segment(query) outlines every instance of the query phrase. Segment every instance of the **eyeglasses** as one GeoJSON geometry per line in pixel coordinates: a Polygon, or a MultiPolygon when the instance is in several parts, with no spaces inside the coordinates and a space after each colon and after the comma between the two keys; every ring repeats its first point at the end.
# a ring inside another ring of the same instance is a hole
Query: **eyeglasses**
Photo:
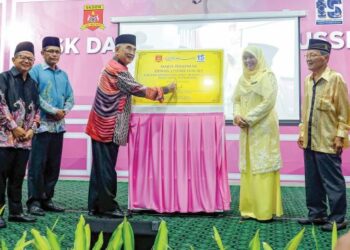
{"type": "Polygon", "coordinates": [[[323,55],[313,54],[306,54],[305,53],[304,58],[309,59],[314,59],[314,58],[322,56],[323,55]]]}
{"type": "Polygon", "coordinates": [[[49,50],[43,50],[46,52],[50,54],[61,54],[61,51],[57,49],[58,50],[51,49],[47,49],[49,50]]]}
{"type": "Polygon", "coordinates": [[[19,58],[21,60],[26,61],[26,60],[30,62],[31,63],[32,63],[36,60],[34,59],[36,58],[22,55],[18,55],[17,58],[19,58]]]}

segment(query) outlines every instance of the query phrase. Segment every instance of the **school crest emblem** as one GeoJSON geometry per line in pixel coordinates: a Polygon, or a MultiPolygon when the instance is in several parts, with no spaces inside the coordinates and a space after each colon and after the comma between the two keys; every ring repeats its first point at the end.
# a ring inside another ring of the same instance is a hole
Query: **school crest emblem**
{"type": "Polygon", "coordinates": [[[101,27],[102,31],[105,27],[103,23],[103,15],[104,5],[84,5],[83,25],[81,26],[81,30],[89,29],[89,30],[93,31],[101,27]]]}
{"type": "Polygon", "coordinates": [[[156,55],[155,58],[156,63],[157,62],[161,62],[162,60],[162,55],[156,55]]]}

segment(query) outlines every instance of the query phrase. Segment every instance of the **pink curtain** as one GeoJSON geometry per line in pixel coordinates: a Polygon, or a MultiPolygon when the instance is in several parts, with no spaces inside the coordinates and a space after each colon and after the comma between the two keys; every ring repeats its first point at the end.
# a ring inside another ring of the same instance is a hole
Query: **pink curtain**
{"type": "Polygon", "coordinates": [[[132,114],[130,128],[128,148],[129,154],[129,209],[150,209],[159,212],[211,212],[229,210],[231,199],[228,181],[228,173],[225,159],[224,136],[224,118],[222,113],[196,114],[132,114]]]}

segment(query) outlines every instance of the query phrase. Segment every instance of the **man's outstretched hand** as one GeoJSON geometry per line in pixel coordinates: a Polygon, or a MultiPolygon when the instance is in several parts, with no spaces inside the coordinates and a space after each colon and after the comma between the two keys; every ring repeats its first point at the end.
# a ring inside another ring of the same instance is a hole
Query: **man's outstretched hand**
{"type": "Polygon", "coordinates": [[[177,84],[175,82],[171,82],[173,83],[170,83],[167,87],[170,93],[171,91],[172,93],[175,92],[176,88],[177,88],[177,84]]]}

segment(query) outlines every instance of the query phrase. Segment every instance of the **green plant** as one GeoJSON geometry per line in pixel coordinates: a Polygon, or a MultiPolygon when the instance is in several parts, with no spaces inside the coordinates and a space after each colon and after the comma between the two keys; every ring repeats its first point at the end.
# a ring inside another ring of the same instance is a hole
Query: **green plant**
{"type": "Polygon", "coordinates": [[[255,234],[255,235],[251,241],[250,240],[249,246],[249,250],[260,250],[261,245],[260,244],[259,229],[258,229],[255,234]]]}
{"type": "MultiPolygon", "coordinates": [[[[300,243],[303,238],[304,232],[305,232],[305,228],[304,228],[291,240],[290,240],[284,249],[287,250],[297,250],[298,247],[300,243]]],[[[259,234],[259,230],[257,230],[254,236],[250,242],[249,245],[249,250],[260,250],[261,248],[260,238],[259,234]]],[[[263,243],[263,249],[266,250],[272,250],[272,248],[268,243],[264,242],[263,243]]]]}
{"type": "Polygon", "coordinates": [[[41,235],[39,231],[35,229],[31,229],[31,233],[34,238],[33,245],[35,249],[40,250],[49,250],[51,249],[50,244],[46,237],[41,235]]]}
{"type": "Polygon", "coordinates": [[[57,236],[54,232],[53,232],[59,220],[59,218],[57,218],[54,224],[50,230],[47,226],[46,232],[48,240],[52,250],[60,250],[61,248],[61,243],[63,239],[64,236],[62,236],[59,240],[57,236]]]}
{"type": "Polygon", "coordinates": [[[104,240],[103,239],[103,234],[104,233],[100,232],[98,239],[94,246],[92,250],[100,250],[102,248],[104,240]]]}
{"type": "Polygon", "coordinates": [[[337,230],[337,226],[335,221],[333,222],[332,237],[332,250],[334,250],[336,246],[338,237],[337,230]]]}
{"type": "Polygon", "coordinates": [[[164,220],[162,220],[159,226],[158,232],[154,243],[153,248],[155,250],[164,250],[168,249],[168,231],[166,223],[164,220]]]}
{"type": "Polygon", "coordinates": [[[75,238],[73,250],[86,250],[90,249],[90,246],[91,232],[89,224],[86,224],[85,221],[84,217],[81,215],[75,231],[75,238]]]}
{"type": "Polygon", "coordinates": [[[126,217],[124,217],[123,224],[123,238],[124,250],[134,250],[135,247],[134,236],[133,230],[129,222],[126,217]]]}
{"type": "Polygon", "coordinates": [[[314,224],[312,227],[312,234],[315,244],[315,249],[318,250],[319,249],[318,246],[318,242],[316,232],[314,224]]]}
{"type": "Polygon", "coordinates": [[[263,243],[263,249],[266,250],[274,250],[272,248],[268,243],[264,242],[263,243]]]}
{"type": "Polygon", "coordinates": [[[61,248],[61,243],[57,236],[51,229],[47,228],[47,231],[46,232],[48,241],[52,250],[60,250],[61,248]]]}
{"type": "Polygon", "coordinates": [[[31,244],[32,244],[33,240],[27,241],[26,240],[27,232],[25,231],[20,239],[16,244],[14,248],[14,250],[21,250],[25,249],[25,247],[31,244]]]}
{"type": "Polygon", "coordinates": [[[305,230],[305,228],[303,228],[293,239],[289,241],[285,248],[285,250],[297,250],[298,247],[300,243],[303,238],[305,230]]]}
{"type": "MultiPolygon", "coordinates": [[[[61,250],[61,244],[63,236],[59,239],[54,232],[54,229],[58,222],[58,218],[52,228],[46,228],[46,236],[41,234],[37,229],[31,229],[31,232],[33,239],[27,241],[27,232],[25,231],[22,236],[15,245],[14,250],[23,250],[30,245],[37,250],[61,250]]],[[[121,250],[124,245],[124,250],[134,250],[135,248],[134,235],[132,227],[126,217],[125,217],[122,223],[120,223],[113,233],[107,245],[107,250],[121,250]]],[[[84,217],[80,216],[75,232],[75,237],[73,250],[89,250],[91,242],[91,233],[90,226],[85,221],[84,217]]],[[[155,250],[164,250],[171,249],[168,244],[168,231],[166,223],[163,219],[160,224],[157,236],[152,249],[155,250]]],[[[303,228],[289,241],[284,250],[297,250],[304,236],[305,228],[303,228]]],[[[259,231],[258,229],[249,244],[249,250],[261,250],[261,245],[259,231]]],[[[225,250],[223,243],[217,228],[213,225],[213,236],[219,250],[225,250]]],[[[336,245],[338,236],[336,222],[333,223],[332,238],[332,250],[334,250],[336,245]]],[[[98,239],[93,248],[93,250],[101,250],[104,242],[103,239],[103,233],[100,232],[98,239]]],[[[318,249],[318,242],[315,228],[313,225],[312,230],[312,234],[315,244],[315,249],[318,249]]],[[[0,239],[0,250],[9,250],[4,239],[0,239]]],[[[268,243],[264,242],[262,244],[264,250],[272,250],[272,247],[268,243]]],[[[189,245],[190,250],[194,250],[193,246],[189,245]]],[[[4,207],[1,207],[0,213],[4,211],[4,207]]]]}
{"type": "Polygon", "coordinates": [[[216,242],[219,249],[221,250],[225,250],[225,248],[223,244],[219,233],[215,226],[213,226],[214,236],[213,236],[216,242]]]}
{"type": "Polygon", "coordinates": [[[123,244],[123,227],[124,223],[120,223],[117,228],[113,233],[109,241],[107,248],[107,250],[119,250],[122,248],[123,244]]]}
{"type": "Polygon", "coordinates": [[[8,250],[7,246],[4,240],[2,238],[1,243],[1,250],[8,250]]]}

